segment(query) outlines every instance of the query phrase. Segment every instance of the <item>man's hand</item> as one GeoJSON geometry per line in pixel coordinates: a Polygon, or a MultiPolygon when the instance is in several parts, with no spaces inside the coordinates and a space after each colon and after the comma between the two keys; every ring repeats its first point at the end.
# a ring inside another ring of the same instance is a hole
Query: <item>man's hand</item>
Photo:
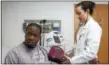
{"type": "Polygon", "coordinates": [[[67,59],[67,60],[62,62],[62,64],[71,64],[71,63],[69,59],[67,59]]]}
{"type": "Polygon", "coordinates": [[[71,64],[70,59],[68,56],[65,55],[61,57],[62,61],[62,64],[71,64]]]}

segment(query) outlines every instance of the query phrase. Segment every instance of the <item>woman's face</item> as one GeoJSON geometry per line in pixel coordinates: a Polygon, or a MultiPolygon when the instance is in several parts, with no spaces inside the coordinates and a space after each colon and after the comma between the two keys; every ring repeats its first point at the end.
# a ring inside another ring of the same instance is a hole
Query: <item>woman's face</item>
{"type": "Polygon", "coordinates": [[[88,18],[88,14],[86,10],[86,12],[80,7],[82,6],[77,6],[75,9],[75,11],[78,16],[78,18],[82,24],[83,23],[86,22],[87,18],[88,18]]]}

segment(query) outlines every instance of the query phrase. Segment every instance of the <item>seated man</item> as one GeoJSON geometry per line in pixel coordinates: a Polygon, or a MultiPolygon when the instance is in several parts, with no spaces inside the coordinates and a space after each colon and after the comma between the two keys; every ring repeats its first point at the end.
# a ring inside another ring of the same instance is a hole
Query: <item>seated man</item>
{"type": "Polygon", "coordinates": [[[48,62],[47,52],[44,48],[39,45],[39,42],[41,38],[41,26],[35,23],[31,23],[26,27],[25,36],[25,41],[21,44],[9,51],[5,59],[5,64],[19,64],[32,63],[32,64],[35,63],[48,63],[49,61],[48,62]]]}

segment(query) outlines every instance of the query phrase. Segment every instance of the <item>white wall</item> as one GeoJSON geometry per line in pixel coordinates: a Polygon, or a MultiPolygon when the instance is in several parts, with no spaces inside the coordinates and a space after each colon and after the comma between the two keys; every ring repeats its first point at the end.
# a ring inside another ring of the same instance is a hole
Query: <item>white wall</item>
{"type": "Polygon", "coordinates": [[[73,14],[74,14],[73,6],[73,2],[2,2],[2,63],[4,60],[4,58],[8,51],[12,48],[23,42],[24,38],[24,34],[22,30],[22,23],[23,23],[25,19],[46,19],[53,20],[51,19],[56,20],[54,19],[58,20],[60,20],[63,22],[61,23],[62,29],[62,33],[65,38],[68,42],[72,44],[74,39],[73,36],[74,38],[74,21],[73,17],[74,18],[73,14]]]}

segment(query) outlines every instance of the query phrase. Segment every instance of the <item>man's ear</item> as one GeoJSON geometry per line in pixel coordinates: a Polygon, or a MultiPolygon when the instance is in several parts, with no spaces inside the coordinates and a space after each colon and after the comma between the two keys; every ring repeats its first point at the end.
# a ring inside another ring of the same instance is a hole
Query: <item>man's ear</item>
{"type": "Polygon", "coordinates": [[[26,39],[26,35],[25,33],[25,37],[26,39]]]}
{"type": "Polygon", "coordinates": [[[40,33],[40,40],[42,36],[40,33]]]}

